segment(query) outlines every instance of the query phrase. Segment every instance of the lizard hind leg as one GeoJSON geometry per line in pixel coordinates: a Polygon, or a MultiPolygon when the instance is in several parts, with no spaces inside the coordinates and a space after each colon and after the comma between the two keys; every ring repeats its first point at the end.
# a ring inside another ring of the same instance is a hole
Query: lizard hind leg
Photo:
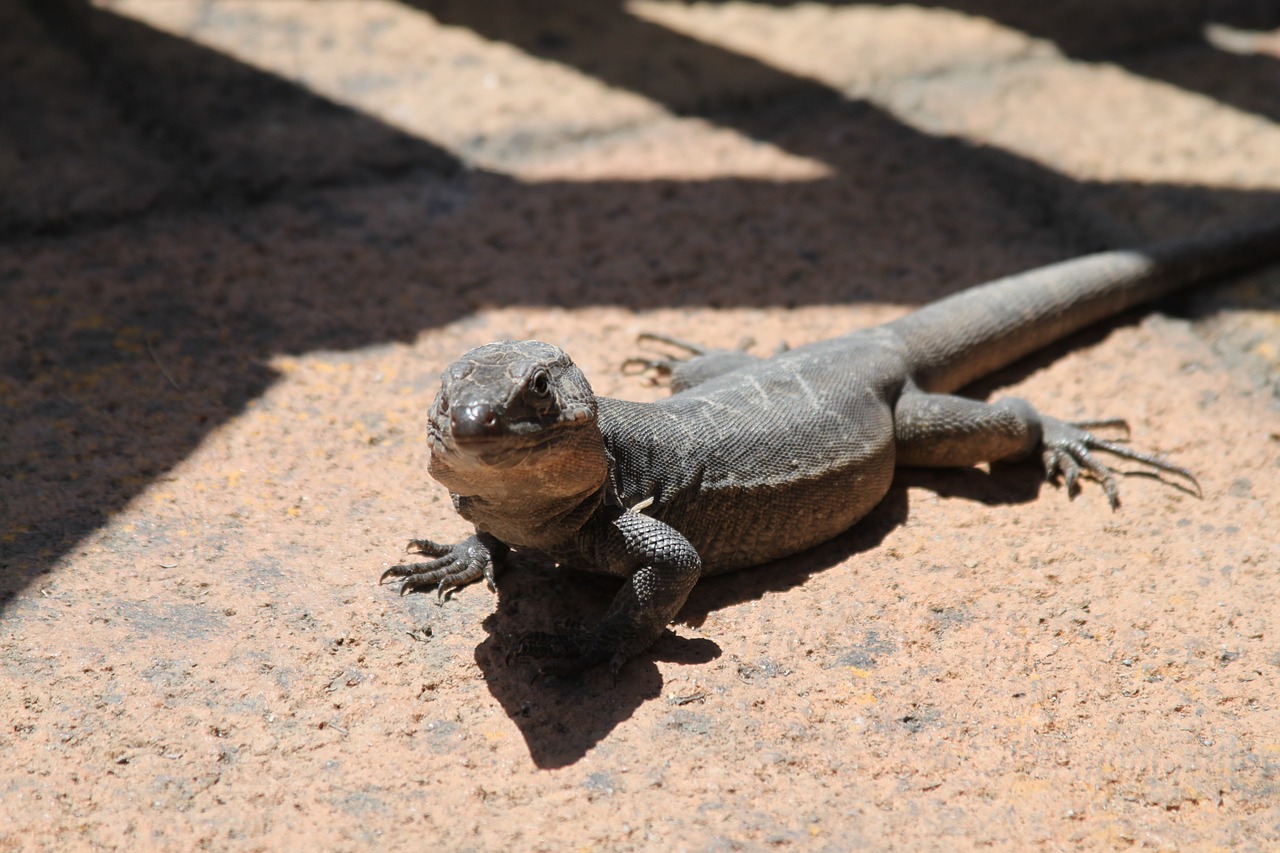
{"type": "Polygon", "coordinates": [[[656,333],[640,333],[637,340],[662,344],[683,352],[683,355],[668,354],[657,357],[636,356],[626,359],[623,364],[624,372],[636,374],[652,371],[657,379],[666,378],[673,394],[699,385],[711,379],[761,360],[747,351],[755,342],[749,338],[744,339],[736,350],[703,347],[678,338],[656,333]]]}
{"type": "Polygon", "coordinates": [[[936,467],[966,466],[997,460],[1018,460],[1039,455],[1047,478],[1054,482],[1061,480],[1071,498],[1077,495],[1082,474],[1101,483],[1112,509],[1120,505],[1116,472],[1094,454],[1098,450],[1186,480],[1199,496],[1200,487],[1191,471],[1168,462],[1151,453],[1137,451],[1117,441],[1100,438],[1090,430],[1104,428],[1119,428],[1128,433],[1127,424],[1117,419],[1070,422],[1043,415],[1025,401],[1009,397],[991,404],[947,394],[928,394],[909,388],[899,399],[894,410],[897,463],[903,466],[936,467]]]}

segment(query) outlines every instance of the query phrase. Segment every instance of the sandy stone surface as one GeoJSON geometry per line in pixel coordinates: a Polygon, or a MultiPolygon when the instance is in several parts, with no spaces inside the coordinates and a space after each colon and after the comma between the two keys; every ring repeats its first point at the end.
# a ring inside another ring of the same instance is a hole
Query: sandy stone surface
{"type": "Polygon", "coordinates": [[[1073,502],[1027,466],[902,474],[884,504],[849,534],[806,555],[701,583],[670,633],[620,673],[535,681],[531,664],[506,661],[510,635],[603,611],[616,582],[520,559],[501,576],[497,595],[472,585],[442,604],[375,583],[413,535],[454,538],[469,532],[427,470],[423,420],[442,367],[470,346],[506,337],[548,339],[568,349],[603,395],[652,400],[664,391],[618,369],[645,329],[730,347],[749,335],[763,351],[881,322],[967,285],[1087,251],[1276,213],[1280,195],[1280,21],[1263,3],[1133,1],[1038,4],[985,0],[907,5],[391,0],[32,0],[0,7],[0,701],[0,850],[660,850],[1036,849],[1275,850],[1280,833],[1280,268],[1255,272],[1084,333],[971,389],[979,397],[1025,396],[1050,414],[1128,417],[1135,440],[1198,472],[1203,498],[1151,477],[1125,476],[1115,514],[1093,483],[1073,502]]]}

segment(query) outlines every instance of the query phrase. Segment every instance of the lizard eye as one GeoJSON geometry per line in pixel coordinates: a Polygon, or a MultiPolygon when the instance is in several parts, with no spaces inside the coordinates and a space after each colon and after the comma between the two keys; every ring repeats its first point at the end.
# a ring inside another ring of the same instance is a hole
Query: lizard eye
{"type": "Polygon", "coordinates": [[[550,380],[548,375],[544,370],[539,370],[533,377],[530,383],[530,387],[534,394],[540,397],[546,396],[550,390],[550,380]]]}

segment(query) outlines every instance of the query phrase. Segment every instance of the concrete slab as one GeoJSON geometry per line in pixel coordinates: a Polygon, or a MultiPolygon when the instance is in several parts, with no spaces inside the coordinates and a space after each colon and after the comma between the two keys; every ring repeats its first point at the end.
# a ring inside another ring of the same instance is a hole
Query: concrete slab
{"type": "Polygon", "coordinates": [[[1115,242],[1187,232],[1276,210],[1279,167],[1274,40],[1220,4],[1113,3],[1118,19],[992,2],[931,6],[612,3],[503,4],[175,0],[33,3],[3,11],[7,63],[0,101],[25,119],[0,127],[8,191],[0,204],[0,275],[6,308],[0,340],[0,700],[12,711],[0,735],[0,849],[861,849],[1272,849],[1280,839],[1280,616],[1280,439],[1280,270],[1262,271],[1088,333],[980,385],[975,394],[1023,396],[1057,415],[1129,417],[1136,442],[1169,454],[1201,476],[1203,500],[1145,477],[1123,479],[1124,507],[1113,515],[1096,487],[1070,502],[1027,467],[907,475],[862,526],[811,554],[701,584],[670,634],[621,674],[531,683],[529,667],[504,660],[508,635],[602,611],[613,585],[525,559],[501,576],[498,596],[471,586],[443,604],[374,585],[410,535],[464,535],[445,492],[429,478],[422,422],[441,368],[468,347],[505,336],[551,339],[572,352],[602,394],[648,400],[662,393],[617,370],[639,330],[657,330],[714,344],[803,342],[883,321],[966,285],[1115,242]]]}

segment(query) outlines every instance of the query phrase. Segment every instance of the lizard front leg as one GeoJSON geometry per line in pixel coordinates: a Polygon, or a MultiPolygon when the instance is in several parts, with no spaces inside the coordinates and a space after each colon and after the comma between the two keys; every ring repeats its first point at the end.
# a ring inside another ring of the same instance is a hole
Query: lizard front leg
{"type": "Polygon", "coordinates": [[[1079,479],[1083,473],[1100,482],[1113,509],[1119,505],[1118,487],[1113,470],[1093,454],[1098,449],[1186,479],[1199,493],[1199,484],[1191,472],[1148,453],[1137,451],[1117,442],[1100,439],[1088,430],[1101,426],[1128,428],[1122,420],[1067,422],[1041,414],[1022,399],[1007,398],[991,404],[952,395],[930,394],[909,387],[900,397],[894,411],[897,465],[917,467],[959,467],[990,461],[1025,459],[1039,452],[1048,479],[1062,478],[1071,497],[1079,491],[1079,479]]]}
{"type": "Polygon", "coordinates": [[[680,610],[701,574],[701,560],[691,543],[673,527],[637,512],[612,509],[583,527],[576,544],[581,555],[595,570],[627,576],[598,627],[559,633],[531,632],[522,636],[513,650],[514,656],[556,660],[543,665],[542,672],[557,675],[573,674],[606,660],[615,675],[626,660],[649,647],[661,635],[680,610]]]}

